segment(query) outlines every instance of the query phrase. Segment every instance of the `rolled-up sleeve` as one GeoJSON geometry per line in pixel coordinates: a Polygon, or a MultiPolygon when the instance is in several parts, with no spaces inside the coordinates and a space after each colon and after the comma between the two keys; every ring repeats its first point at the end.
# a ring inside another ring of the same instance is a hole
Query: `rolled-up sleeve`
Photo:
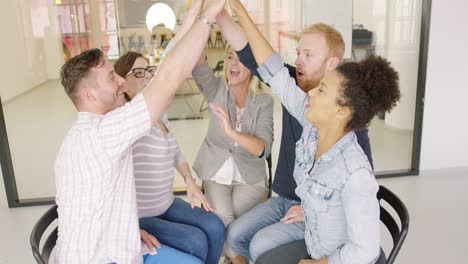
{"type": "Polygon", "coordinates": [[[257,70],[258,66],[256,62],[249,43],[247,43],[245,47],[241,50],[236,52],[242,64],[247,68],[257,77],[263,82],[263,81],[260,77],[257,70]]]}
{"type": "Polygon", "coordinates": [[[306,122],[304,117],[305,109],[307,102],[307,94],[301,89],[297,85],[294,78],[290,76],[288,68],[283,63],[279,54],[273,53],[258,69],[259,74],[264,81],[272,88],[272,92],[277,96],[288,111],[292,115],[304,126],[305,122],[306,122]]]}
{"type": "Polygon", "coordinates": [[[284,66],[284,65],[281,58],[278,53],[273,53],[263,64],[259,66],[257,70],[263,81],[269,83],[272,77],[276,75],[284,66]]]}
{"type": "Polygon", "coordinates": [[[378,189],[378,185],[372,173],[364,169],[360,169],[353,173],[346,183],[342,193],[342,197],[346,218],[349,241],[328,257],[328,264],[351,264],[355,263],[357,264],[374,263],[379,256],[380,248],[380,222],[379,217],[380,213],[379,204],[376,196],[378,189]]]}

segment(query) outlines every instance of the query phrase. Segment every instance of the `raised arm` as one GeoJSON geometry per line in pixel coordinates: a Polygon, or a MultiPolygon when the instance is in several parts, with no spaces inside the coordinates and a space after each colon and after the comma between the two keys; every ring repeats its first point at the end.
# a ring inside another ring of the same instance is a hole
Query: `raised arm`
{"type": "Polygon", "coordinates": [[[176,43],[180,41],[185,34],[189,31],[191,27],[194,23],[198,15],[203,4],[203,0],[197,0],[193,1],[191,6],[187,13],[187,15],[182,24],[177,30],[174,37],[170,40],[176,43]]]}
{"type": "Polygon", "coordinates": [[[211,102],[215,98],[217,94],[220,90],[220,87],[225,87],[225,84],[223,78],[215,75],[213,71],[209,66],[206,57],[204,50],[197,64],[192,72],[193,81],[194,80],[207,102],[211,102]]]}
{"type": "Polygon", "coordinates": [[[248,41],[251,47],[256,61],[258,65],[263,64],[274,52],[272,47],[264,37],[248,14],[247,10],[245,8],[239,0],[229,0],[230,5],[234,12],[238,15],[239,21],[245,32],[248,41]]]}
{"type": "Polygon", "coordinates": [[[174,47],[160,67],[158,73],[151,82],[144,90],[143,93],[151,118],[152,124],[154,125],[171,100],[182,83],[189,75],[198,60],[201,53],[205,46],[206,41],[212,27],[203,21],[206,20],[213,22],[216,16],[224,6],[225,0],[205,0],[206,6],[200,14],[204,19],[198,20],[191,27],[188,31],[174,47]]]}
{"type": "MultiPolygon", "coordinates": [[[[262,81],[263,81],[257,70],[258,66],[257,62],[256,62],[249,43],[247,42],[247,38],[245,34],[244,29],[234,21],[230,15],[223,9],[216,18],[217,23],[220,27],[225,38],[231,46],[236,52],[239,58],[243,65],[247,68],[257,77],[262,81]]],[[[285,65],[288,69],[291,76],[295,76],[297,70],[293,66],[286,64],[285,65]]]]}
{"type": "Polygon", "coordinates": [[[247,38],[245,34],[243,29],[237,24],[227,12],[223,9],[216,17],[216,22],[220,27],[223,35],[232,48],[236,51],[243,49],[247,44],[247,38]]]}
{"type": "Polygon", "coordinates": [[[257,70],[258,66],[256,62],[244,31],[232,18],[225,10],[222,10],[216,18],[217,23],[220,27],[224,37],[234,50],[235,50],[239,57],[239,59],[245,67],[249,69],[256,77],[260,78],[257,70]]]}
{"type": "MultiPolygon", "coordinates": [[[[255,59],[256,64],[261,66],[257,70],[261,80],[266,83],[271,87],[274,94],[278,96],[281,102],[286,108],[291,115],[293,115],[303,126],[305,121],[304,116],[305,107],[307,102],[307,94],[298,87],[295,80],[290,73],[295,71],[285,66],[282,60],[267,41],[249,16],[246,9],[239,0],[229,0],[231,7],[234,11],[239,16],[240,22],[247,36],[249,44],[238,53],[241,60],[244,63],[245,58],[249,58],[251,51],[255,59]]],[[[246,62],[249,68],[253,65],[251,61],[246,62]]]]}
{"type": "MultiPolygon", "coordinates": [[[[160,61],[159,64],[162,65],[162,64],[171,50],[174,48],[175,44],[181,40],[190,29],[194,23],[198,15],[203,4],[203,0],[197,0],[192,3],[192,4],[188,12],[187,16],[180,27],[177,30],[174,37],[170,40],[169,44],[166,47],[163,53],[160,61]]],[[[159,70],[159,67],[156,72],[156,74],[159,70]]]]}

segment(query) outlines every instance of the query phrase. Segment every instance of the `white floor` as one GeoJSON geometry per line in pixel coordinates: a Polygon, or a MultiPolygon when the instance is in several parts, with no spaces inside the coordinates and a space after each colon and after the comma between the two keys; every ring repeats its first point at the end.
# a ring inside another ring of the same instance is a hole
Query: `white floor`
{"type": "MultiPolygon", "coordinates": [[[[418,176],[403,177],[386,179],[380,179],[379,183],[386,186],[396,193],[406,204],[410,212],[410,227],[408,236],[397,258],[395,263],[423,263],[427,264],[452,263],[468,263],[468,229],[466,224],[468,220],[468,197],[466,190],[468,186],[468,168],[460,168],[425,172],[418,176]]],[[[30,231],[35,222],[48,206],[8,209],[6,203],[4,189],[0,187],[0,264],[34,263],[29,242],[30,231]]],[[[388,248],[389,238],[384,234],[383,242],[384,248],[388,248]]]]}

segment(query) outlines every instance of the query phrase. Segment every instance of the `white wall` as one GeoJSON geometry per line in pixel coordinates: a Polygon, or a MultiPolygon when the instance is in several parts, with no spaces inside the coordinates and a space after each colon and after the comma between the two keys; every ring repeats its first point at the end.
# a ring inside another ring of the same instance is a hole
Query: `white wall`
{"type": "Polygon", "coordinates": [[[0,63],[0,93],[3,102],[7,101],[12,98],[27,91],[49,79],[57,78],[59,68],[62,63],[60,42],[55,29],[55,15],[49,13],[54,5],[48,5],[49,0],[19,0],[17,1],[0,1],[0,30],[3,36],[0,42],[0,49],[2,52],[2,63],[0,63]]]}
{"type": "Polygon", "coordinates": [[[349,0],[344,1],[342,0],[330,0],[326,1],[316,0],[302,0],[302,10],[303,28],[312,24],[322,22],[332,26],[342,34],[345,44],[345,51],[344,58],[351,58],[352,27],[353,1],[349,0]]]}
{"type": "Polygon", "coordinates": [[[468,9],[468,0],[447,0],[441,1],[433,0],[432,5],[431,26],[429,44],[429,49],[423,127],[421,158],[421,170],[454,167],[468,167],[468,108],[468,51],[468,17],[466,13],[468,9]]]}

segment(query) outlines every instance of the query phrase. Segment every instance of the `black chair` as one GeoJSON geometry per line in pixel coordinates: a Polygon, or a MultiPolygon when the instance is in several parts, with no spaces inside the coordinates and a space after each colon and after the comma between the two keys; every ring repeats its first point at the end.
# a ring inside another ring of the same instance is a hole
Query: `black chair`
{"type": "MultiPolygon", "coordinates": [[[[377,196],[379,203],[383,200],[389,204],[396,212],[400,219],[400,227],[390,213],[380,204],[380,220],[388,228],[393,240],[393,246],[391,251],[386,260],[383,250],[381,250],[381,254],[376,263],[379,264],[393,264],[396,257],[407,235],[409,222],[409,215],[406,207],[402,201],[392,192],[383,186],[379,186],[379,190],[377,196]]],[[[301,259],[309,257],[304,240],[299,240],[278,247],[266,252],[259,257],[255,263],[258,264],[281,264],[298,263],[301,259]]]]}
{"type": "Polygon", "coordinates": [[[267,157],[267,163],[269,172],[268,185],[268,190],[269,190],[268,194],[268,198],[271,198],[272,196],[272,166],[271,153],[270,156],[267,157]]]}
{"type": "Polygon", "coordinates": [[[214,69],[212,70],[216,73],[221,73],[223,71],[224,67],[224,60],[219,60],[221,61],[218,61],[214,69]]]}
{"type": "Polygon", "coordinates": [[[379,186],[379,190],[377,196],[379,202],[384,201],[389,204],[398,215],[399,219],[399,225],[396,221],[392,216],[382,205],[380,202],[380,220],[386,227],[390,233],[392,237],[393,242],[393,246],[390,253],[387,258],[386,264],[392,264],[398,254],[407,235],[409,226],[409,213],[406,207],[402,201],[392,192],[384,186],[379,186]]]}
{"type": "Polygon", "coordinates": [[[54,220],[58,218],[57,205],[55,205],[48,210],[44,215],[43,214],[34,226],[31,233],[30,240],[33,255],[38,264],[47,264],[49,261],[50,254],[56,243],[58,231],[57,227],[53,230],[45,240],[43,238],[44,233],[54,220]],[[44,240],[42,250],[40,250],[40,245],[41,239],[44,240]]]}
{"type": "Polygon", "coordinates": [[[222,37],[222,33],[219,31],[217,31],[216,34],[214,45],[215,49],[217,47],[224,48],[226,46],[226,42],[224,41],[222,37]]]}

